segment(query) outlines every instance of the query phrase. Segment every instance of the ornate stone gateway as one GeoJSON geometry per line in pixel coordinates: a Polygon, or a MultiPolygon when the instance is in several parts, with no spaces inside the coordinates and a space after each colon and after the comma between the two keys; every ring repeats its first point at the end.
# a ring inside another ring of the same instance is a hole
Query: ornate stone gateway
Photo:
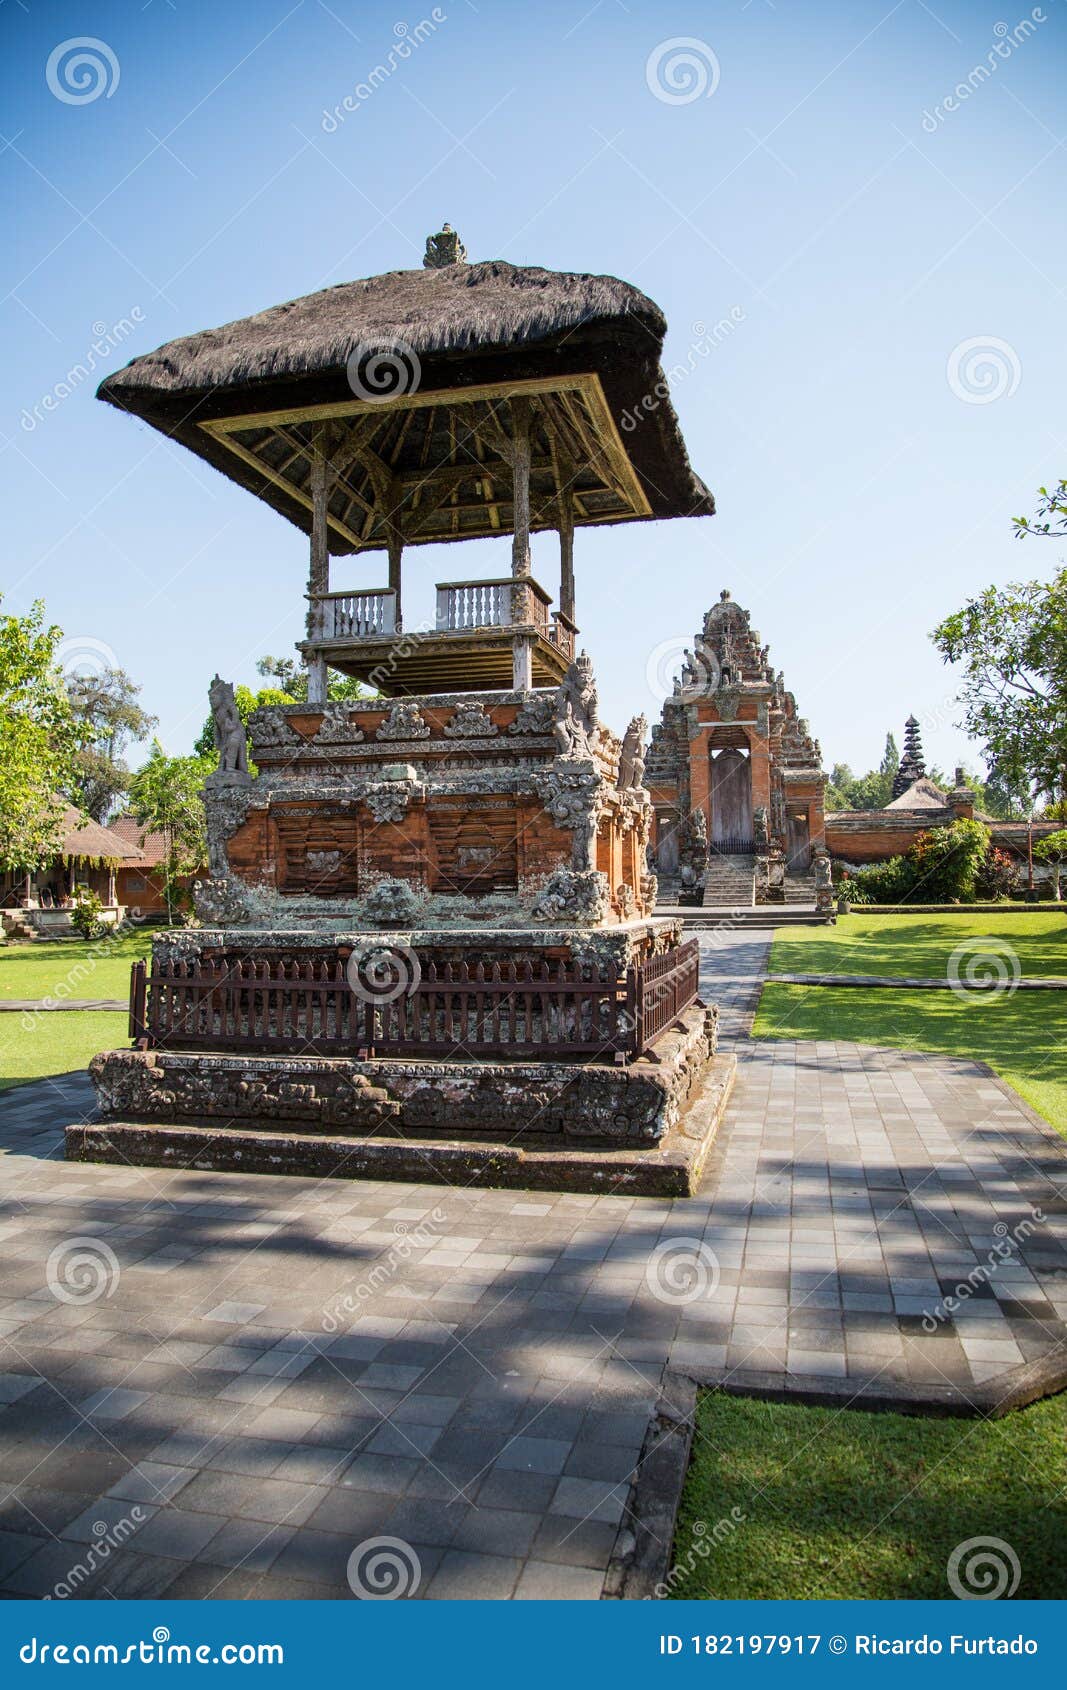
{"type": "Polygon", "coordinates": [[[659,870],[677,881],[679,902],[734,905],[809,900],[828,916],[832,903],[825,851],[824,796],[827,779],[821,768],[821,752],[780,672],[775,672],[748,615],[724,590],[705,621],[652,735],[646,773],[654,808],[654,853],[659,870]]]}
{"type": "Polygon", "coordinates": [[[196,890],[200,926],[154,936],[151,962],[133,970],[130,1050],[107,1053],[91,1065],[105,1119],[68,1132],[68,1155],[185,1165],[636,1191],[687,1192],[699,1175],[733,1071],[715,1056],[715,1015],[698,998],[698,955],[674,921],[656,916],[642,717],[619,740],[600,719],[593,663],[576,645],[572,551],[574,526],[660,515],[711,514],[712,499],[690,470],[669,404],[656,430],[623,440],[613,418],[634,384],[655,383],[664,322],[651,302],[616,280],[465,264],[462,243],[447,229],[428,243],[427,268],[333,290],[143,357],[104,384],[103,396],[175,435],[310,532],[308,703],[259,710],[249,723],[253,777],[231,687],[216,677],[210,690],[220,768],[206,782],[210,875],[196,890]],[[512,533],[511,577],[439,585],[437,629],[406,632],[400,599],[403,544],[493,533],[512,533]],[[389,587],[330,591],[329,550],[388,552],[389,587]],[[403,345],[419,375],[382,399],[367,396],[361,346],[403,345]],[[560,609],[529,575],[529,533],[547,525],[560,532],[560,609]],[[369,681],[377,692],[353,703],[328,700],[329,666],[369,681]]]}

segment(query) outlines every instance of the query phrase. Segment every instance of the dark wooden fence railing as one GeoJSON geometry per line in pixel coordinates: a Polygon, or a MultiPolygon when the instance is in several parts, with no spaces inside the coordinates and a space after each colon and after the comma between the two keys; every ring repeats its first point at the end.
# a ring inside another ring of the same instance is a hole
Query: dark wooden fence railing
{"type": "Polygon", "coordinates": [[[561,963],[424,964],[412,990],[387,999],[351,987],[345,958],[297,962],[243,960],[230,963],[172,962],[134,963],[131,979],[130,1038],[152,1047],[337,1055],[523,1057],[559,1056],[621,1061],[643,1055],[698,997],[699,943],[694,939],[630,969],[561,963]]]}
{"type": "Polygon", "coordinates": [[[709,845],[709,856],[751,856],[756,854],[757,848],[755,839],[751,837],[729,836],[712,841],[709,845]]]}

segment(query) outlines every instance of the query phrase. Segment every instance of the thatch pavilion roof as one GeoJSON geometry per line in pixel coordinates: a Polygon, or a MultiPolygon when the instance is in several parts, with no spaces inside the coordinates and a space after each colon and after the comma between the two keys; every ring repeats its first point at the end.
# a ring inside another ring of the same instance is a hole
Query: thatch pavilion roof
{"type": "Polygon", "coordinates": [[[97,822],[76,807],[57,799],[62,808],[61,825],[63,836],[58,856],[76,862],[113,864],[141,861],[145,855],[137,844],[97,822]]]}
{"type": "Polygon", "coordinates": [[[561,487],[572,492],[575,525],[714,513],[713,497],[691,468],[659,360],[666,326],[660,309],[640,291],[613,277],[561,273],[495,261],[389,274],[335,286],[212,330],[182,338],[134,361],[102,382],[98,396],[177,439],[310,533],[313,431],[328,429],[326,447],[335,471],[329,505],[330,551],[340,554],[387,545],[387,511],[409,545],[512,531],[511,480],[506,451],[509,407],[516,398],[530,401],[533,462],[530,484],[533,527],[556,527],[561,487]]]}

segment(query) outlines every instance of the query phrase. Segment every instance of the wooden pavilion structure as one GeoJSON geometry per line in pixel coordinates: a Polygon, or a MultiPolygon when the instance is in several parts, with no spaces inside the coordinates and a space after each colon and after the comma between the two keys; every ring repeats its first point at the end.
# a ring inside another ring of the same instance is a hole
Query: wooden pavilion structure
{"type": "Polygon", "coordinates": [[[185,337],[136,360],[104,381],[98,395],[173,437],[287,517],[310,537],[307,636],[300,648],[309,667],[309,702],[325,700],[328,666],[369,682],[385,695],[556,686],[575,656],[574,533],[583,526],[714,513],[712,496],[690,467],[676,417],[666,392],[659,360],[666,323],[647,296],[614,277],[559,273],[497,261],[469,264],[447,226],[427,244],[426,266],[332,287],[208,332],[185,337]],[[438,583],[435,628],[404,633],[401,565],[406,546],[512,535],[510,576],[438,583]],[[531,575],[530,534],[546,528],[560,535],[559,602],[531,575]],[[329,560],[364,553],[386,553],[381,576],[334,588],[329,560]]]}

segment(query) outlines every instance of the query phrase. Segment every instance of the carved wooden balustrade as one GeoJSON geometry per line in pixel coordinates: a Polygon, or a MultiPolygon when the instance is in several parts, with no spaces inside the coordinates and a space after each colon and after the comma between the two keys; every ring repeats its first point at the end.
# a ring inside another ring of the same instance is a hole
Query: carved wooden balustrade
{"type": "Polygon", "coordinates": [[[147,1047],[359,1056],[566,1058],[621,1062],[644,1055],[698,998],[699,945],[694,938],[632,968],[560,962],[471,964],[426,963],[408,991],[384,998],[353,988],[346,956],[292,962],[246,959],[237,962],[163,961],[133,964],[130,1000],[130,1038],[147,1047]]]}
{"type": "Polygon", "coordinates": [[[397,593],[390,589],[359,589],[343,592],[334,592],[317,596],[313,601],[318,610],[318,638],[326,640],[342,640],[388,636],[398,631],[397,593]]]}
{"type": "Polygon", "coordinates": [[[530,577],[507,578],[437,584],[436,622],[439,631],[473,630],[490,627],[533,626],[547,638],[550,633],[549,613],[550,595],[530,577]]]}

